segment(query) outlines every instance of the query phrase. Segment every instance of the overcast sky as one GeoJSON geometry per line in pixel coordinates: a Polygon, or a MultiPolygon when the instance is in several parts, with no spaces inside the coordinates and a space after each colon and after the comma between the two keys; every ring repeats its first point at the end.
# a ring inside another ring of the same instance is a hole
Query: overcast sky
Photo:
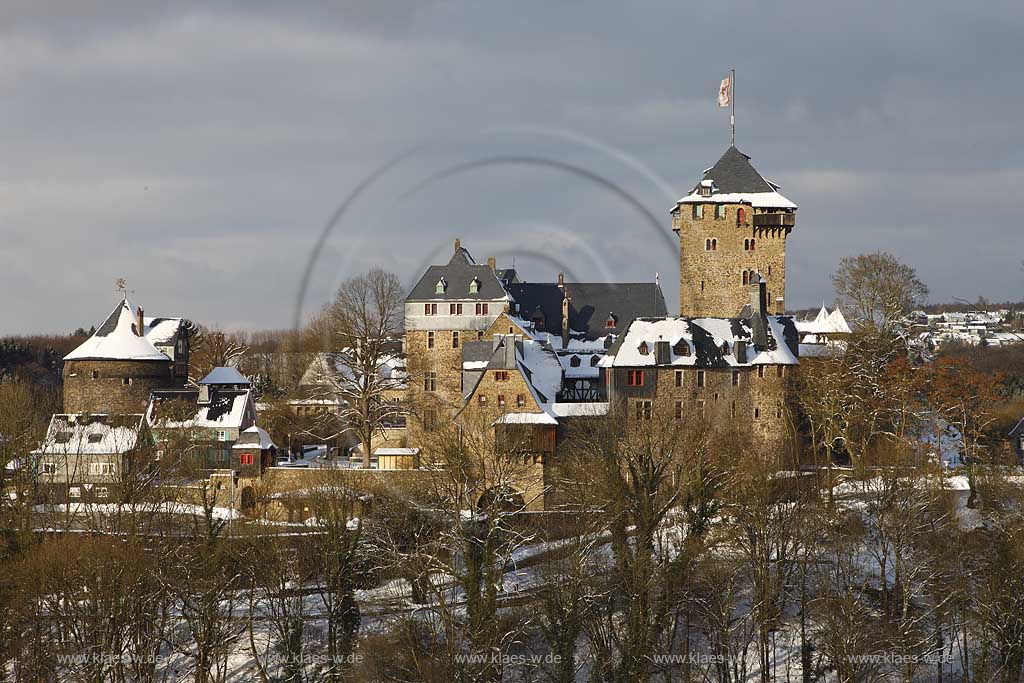
{"type": "Polygon", "coordinates": [[[490,255],[515,263],[528,280],[552,280],[560,268],[575,278],[650,281],[659,273],[672,309],[677,305],[678,256],[672,243],[668,209],[728,147],[728,114],[715,106],[718,81],[736,64],[737,146],[800,207],[789,245],[787,304],[804,308],[834,297],[828,278],[841,256],[887,249],[917,268],[936,299],[1024,299],[1018,200],[1024,187],[1022,136],[1024,6],[1019,2],[894,2],[520,3],[443,2],[203,3],[5,1],[0,8],[0,289],[3,299],[0,333],[68,330],[100,322],[115,305],[114,279],[123,276],[148,314],[186,316],[224,329],[283,327],[292,323],[302,274],[324,225],[357,186],[375,178],[344,213],[317,258],[303,314],[319,306],[343,277],[379,264],[412,283],[427,262],[446,260],[457,235],[480,262],[490,255]]]}

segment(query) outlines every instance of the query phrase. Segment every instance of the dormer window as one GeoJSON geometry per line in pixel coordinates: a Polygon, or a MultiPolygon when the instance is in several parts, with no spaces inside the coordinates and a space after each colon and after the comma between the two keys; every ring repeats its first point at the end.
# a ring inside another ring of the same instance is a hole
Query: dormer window
{"type": "Polygon", "coordinates": [[[678,356],[685,357],[690,355],[690,346],[684,339],[680,339],[673,347],[674,354],[678,356]]]}
{"type": "Polygon", "coordinates": [[[571,367],[580,367],[581,364],[581,360],[579,356],[575,355],[571,357],[570,362],[571,367]]]}
{"type": "Polygon", "coordinates": [[[595,355],[591,357],[590,364],[591,367],[596,367],[598,364],[600,359],[599,356],[595,355]]]}
{"type": "Polygon", "coordinates": [[[538,310],[531,316],[531,322],[533,323],[535,330],[540,331],[544,330],[545,326],[545,317],[542,311],[538,310]]]}
{"type": "Polygon", "coordinates": [[[444,278],[442,278],[436,283],[435,290],[435,294],[444,294],[447,288],[447,284],[444,278]]]}
{"type": "Polygon", "coordinates": [[[480,289],[480,279],[474,278],[469,285],[469,292],[472,294],[478,293],[480,289]]]}
{"type": "Polygon", "coordinates": [[[614,329],[617,324],[617,320],[613,314],[609,314],[609,315],[606,321],[606,329],[614,329]]]}
{"type": "Polygon", "coordinates": [[[722,355],[728,355],[730,351],[728,342],[722,342],[720,349],[722,355]]]}
{"type": "Polygon", "coordinates": [[[639,346],[638,350],[640,354],[645,356],[649,354],[649,347],[646,341],[642,341],[639,346]]]}
{"type": "Polygon", "coordinates": [[[714,184],[712,180],[708,179],[701,181],[699,187],[698,193],[702,196],[711,196],[714,188],[714,184]]]}

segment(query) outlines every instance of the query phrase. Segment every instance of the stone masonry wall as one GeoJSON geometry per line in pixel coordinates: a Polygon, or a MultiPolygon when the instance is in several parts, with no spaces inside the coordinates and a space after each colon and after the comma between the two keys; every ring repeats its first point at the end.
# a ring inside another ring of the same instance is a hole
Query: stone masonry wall
{"type": "Polygon", "coordinates": [[[785,289],[785,262],[786,228],[753,228],[752,223],[753,207],[736,204],[726,204],[724,218],[715,218],[715,204],[703,204],[703,219],[693,219],[691,204],[681,204],[673,226],[678,233],[680,241],[680,315],[694,317],[734,317],[749,300],[749,290],[743,283],[743,272],[749,270],[758,271],[767,282],[769,312],[781,313],[784,309],[785,289]],[[737,210],[742,207],[745,213],[744,225],[737,225],[737,210]],[[708,239],[717,240],[717,249],[708,252],[705,245],[708,239]],[[744,240],[754,239],[754,250],[744,250],[744,240]],[[780,306],[775,299],[780,297],[784,300],[780,306]]]}
{"type": "Polygon", "coordinates": [[[145,412],[152,390],[175,386],[171,361],[72,360],[64,363],[64,413],[115,414],[136,414],[145,412]]]}

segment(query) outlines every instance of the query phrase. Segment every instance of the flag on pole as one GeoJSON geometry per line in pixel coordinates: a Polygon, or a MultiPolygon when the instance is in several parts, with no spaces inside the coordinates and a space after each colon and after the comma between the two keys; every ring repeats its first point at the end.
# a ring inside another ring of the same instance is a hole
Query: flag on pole
{"type": "Polygon", "coordinates": [[[729,107],[731,102],[731,77],[726,77],[721,82],[718,97],[718,105],[720,108],[729,107]]]}

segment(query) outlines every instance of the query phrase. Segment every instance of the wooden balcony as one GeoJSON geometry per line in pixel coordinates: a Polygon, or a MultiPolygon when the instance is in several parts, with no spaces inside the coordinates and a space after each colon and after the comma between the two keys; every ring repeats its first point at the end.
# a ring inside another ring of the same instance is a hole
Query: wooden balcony
{"type": "Polygon", "coordinates": [[[795,224],[795,214],[791,213],[756,213],[752,217],[754,227],[793,227],[795,224]]]}

